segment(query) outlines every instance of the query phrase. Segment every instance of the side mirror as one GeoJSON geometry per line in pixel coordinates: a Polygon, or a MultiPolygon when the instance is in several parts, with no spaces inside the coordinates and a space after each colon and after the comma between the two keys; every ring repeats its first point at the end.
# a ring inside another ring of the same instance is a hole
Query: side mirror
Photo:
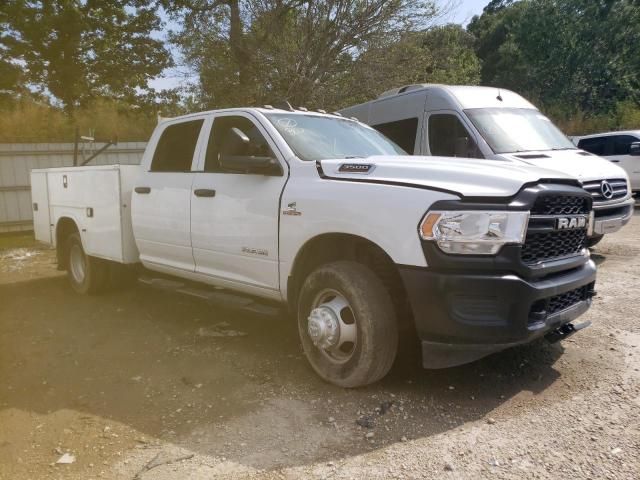
{"type": "Polygon", "coordinates": [[[629,155],[634,156],[640,156],[640,142],[635,142],[631,144],[629,150],[629,155]]]}
{"type": "Polygon", "coordinates": [[[220,162],[221,166],[224,170],[235,171],[239,173],[252,173],[266,175],[281,175],[282,171],[280,165],[274,158],[267,156],[233,155],[231,154],[220,154],[220,162]]]}

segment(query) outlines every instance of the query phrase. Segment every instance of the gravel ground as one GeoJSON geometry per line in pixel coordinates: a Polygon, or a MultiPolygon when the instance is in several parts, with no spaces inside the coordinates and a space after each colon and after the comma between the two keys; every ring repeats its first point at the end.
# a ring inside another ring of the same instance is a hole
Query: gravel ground
{"type": "Polygon", "coordinates": [[[316,377],[303,359],[293,323],[284,318],[265,318],[216,309],[192,299],[138,287],[94,297],[75,296],[55,267],[53,254],[17,237],[0,243],[0,389],[0,479],[183,479],[411,478],[494,479],[547,478],[640,479],[640,244],[640,211],[630,225],[598,244],[592,253],[599,266],[597,299],[585,317],[594,324],[558,346],[541,342],[496,354],[470,365],[439,371],[422,371],[416,349],[408,346],[386,380],[365,389],[345,390],[325,384],[316,377]],[[63,458],[73,463],[55,463],[63,458]]]}

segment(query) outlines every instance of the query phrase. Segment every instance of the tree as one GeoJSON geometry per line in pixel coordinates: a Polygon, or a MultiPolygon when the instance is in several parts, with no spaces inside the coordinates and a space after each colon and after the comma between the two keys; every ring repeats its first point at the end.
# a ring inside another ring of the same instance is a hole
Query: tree
{"type": "Polygon", "coordinates": [[[96,98],[111,98],[134,102],[139,95],[148,91],[148,80],[158,75],[172,63],[171,56],[160,40],[153,39],[150,34],[162,26],[154,1],[147,0],[4,0],[0,20],[0,29],[5,32],[2,38],[5,49],[5,61],[13,65],[20,65],[25,83],[59,101],[68,115],[78,107],[96,98]]]}
{"type": "Polygon", "coordinates": [[[9,47],[7,43],[10,42],[10,38],[3,27],[7,22],[7,12],[0,8],[0,104],[4,104],[12,101],[18,94],[18,92],[22,89],[21,74],[19,66],[11,62],[8,51],[9,47]]]}
{"type": "Polygon", "coordinates": [[[476,52],[483,62],[482,81],[487,84],[512,88],[545,105],[570,111],[577,110],[593,114],[614,111],[618,103],[630,100],[638,104],[640,100],[640,6],[636,0],[523,0],[518,2],[499,2],[469,24],[469,30],[476,38],[476,52]]]}
{"type": "Polygon", "coordinates": [[[432,28],[423,32],[412,32],[404,34],[400,39],[394,39],[368,46],[345,72],[339,89],[340,97],[339,106],[343,107],[353,104],[367,101],[389,89],[415,83],[437,83],[474,85],[480,82],[480,63],[473,49],[473,37],[459,25],[451,24],[432,28]]]}
{"type": "Polygon", "coordinates": [[[335,102],[334,94],[353,62],[368,46],[385,41],[385,37],[398,38],[404,32],[426,27],[437,11],[432,0],[183,0],[181,2],[167,1],[166,6],[183,24],[183,29],[172,38],[180,47],[186,61],[199,75],[201,95],[204,105],[218,107],[231,105],[268,103],[280,99],[287,99],[295,104],[326,106],[335,102]]]}

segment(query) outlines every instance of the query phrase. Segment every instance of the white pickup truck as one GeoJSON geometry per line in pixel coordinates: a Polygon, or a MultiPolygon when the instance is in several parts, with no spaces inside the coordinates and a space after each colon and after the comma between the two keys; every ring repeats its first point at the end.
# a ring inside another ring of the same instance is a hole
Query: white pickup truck
{"type": "Polygon", "coordinates": [[[325,380],[346,387],[362,386],[382,378],[392,366],[398,347],[399,330],[405,320],[414,327],[421,342],[425,368],[439,368],[461,364],[543,336],[558,341],[583,326],[569,323],[589,308],[597,270],[585,245],[593,223],[592,198],[575,179],[543,168],[488,160],[409,156],[387,138],[364,124],[335,115],[264,107],[222,110],[189,115],[160,123],[153,134],[139,166],[106,166],[46,169],[31,172],[36,239],[56,245],[60,268],[67,270],[72,287],[80,293],[99,292],[114,266],[137,265],[147,283],[168,286],[184,293],[254,310],[285,306],[297,320],[302,347],[313,369],[325,380]]]}

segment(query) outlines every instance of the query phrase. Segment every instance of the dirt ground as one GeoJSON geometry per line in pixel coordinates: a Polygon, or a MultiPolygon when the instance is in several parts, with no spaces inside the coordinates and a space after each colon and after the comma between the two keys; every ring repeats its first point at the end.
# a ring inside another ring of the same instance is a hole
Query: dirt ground
{"type": "Polygon", "coordinates": [[[594,324],[560,345],[539,343],[506,351],[466,366],[436,371],[422,370],[417,352],[407,350],[384,381],[367,388],[347,391],[321,382],[306,364],[291,320],[235,313],[180,296],[137,286],[91,298],[75,295],[55,267],[53,252],[36,247],[27,237],[0,238],[0,479],[179,479],[412,478],[493,479],[547,478],[640,479],[640,210],[630,225],[608,237],[592,251],[599,266],[596,300],[585,318],[594,324]],[[74,463],[55,463],[66,454],[74,463]]]}

